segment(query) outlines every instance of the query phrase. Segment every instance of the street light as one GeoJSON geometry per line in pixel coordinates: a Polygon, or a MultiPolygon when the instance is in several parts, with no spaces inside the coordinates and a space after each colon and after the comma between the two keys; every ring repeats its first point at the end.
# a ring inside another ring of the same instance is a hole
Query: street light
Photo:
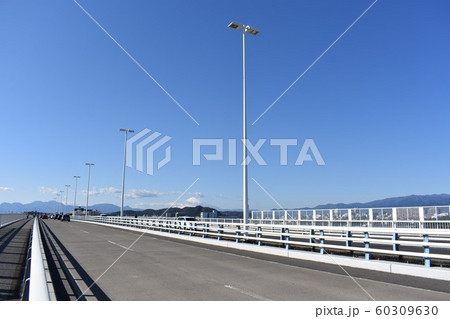
{"type": "Polygon", "coordinates": [[[55,206],[55,214],[58,214],[58,203],[60,194],[58,193],[54,194],[57,196],[55,198],[54,196],[55,206]]]}
{"type": "Polygon", "coordinates": [[[64,209],[64,215],[66,212],[67,206],[68,194],[68,190],[71,185],[65,185],[66,189],[66,201],[64,209]]]}
{"type": "Polygon", "coordinates": [[[231,22],[227,27],[237,30],[243,30],[242,35],[243,33],[243,145],[243,208],[243,216],[244,228],[247,229],[248,217],[248,212],[249,208],[248,203],[248,185],[247,162],[247,125],[246,102],[246,65],[245,42],[245,32],[256,36],[259,32],[259,30],[253,28],[239,23],[231,22]]]}
{"type": "Polygon", "coordinates": [[[125,132],[125,136],[124,153],[123,171],[122,178],[122,187],[121,200],[121,204],[120,217],[123,217],[124,195],[125,183],[126,159],[127,147],[127,137],[128,133],[134,133],[134,130],[128,129],[120,129],[121,132],[125,132]]]}
{"type": "Polygon", "coordinates": [[[88,166],[88,180],[87,191],[86,208],[85,217],[87,217],[88,211],[89,196],[89,192],[90,176],[91,166],[96,165],[92,163],[86,163],[84,164],[88,166]]]}
{"type": "Polygon", "coordinates": [[[63,212],[63,208],[62,210],[63,202],[63,198],[62,194],[65,192],[62,190],[59,191],[60,195],[60,211],[62,215],[63,212]]]}
{"type": "Polygon", "coordinates": [[[75,185],[74,203],[73,206],[73,216],[75,216],[76,201],[77,191],[77,186],[78,178],[80,178],[80,176],[72,176],[74,177],[76,182],[75,185]]]}

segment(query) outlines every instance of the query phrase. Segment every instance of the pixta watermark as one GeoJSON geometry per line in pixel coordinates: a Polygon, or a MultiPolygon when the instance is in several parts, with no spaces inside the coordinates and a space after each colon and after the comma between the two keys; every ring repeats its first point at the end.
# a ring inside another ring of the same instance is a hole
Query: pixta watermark
{"type": "MultiPolygon", "coordinates": [[[[237,148],[246,146],[247,154],[246,162],[247,166],[254,159],[257,165],[265,166],[268,164],[260,152],[263,147],[271,147],[279,150],[279,166],[287,166],[290,157],[295,156],[295,166],[300,166],[307,162],[314,162],[320,166],[326,165],[324,160],[314,140],[312,139],[306,139],[302,141],[290,138],[284,139],[277,138],[271,139],[259,139],[255,142],[247,140],[212,138],[197,138],[192,140],[192,166],[199,166],[206,161],[225,161],[229,166],[244,165],[244,161],[237,160],[237,148]],[[224,155],[226,149],[227,159],[224,155]]],[[[155,169],[159,170],[171,161],[172,149],[170,143],[172,137],[160,133],[146,128],[128,139],[126,144],[127,152],[126,165],[134,168],[139,171],[144,172],[150,175],[154,175],[155,169]]]]}
{"type": "MultiPolygon", "coordinates": [[[[195,166],[201,165],[202,157],[208,161],[224,161],[224,147],[228,147],[228,165],[232,166],[237,165],[237,158],[236,154],[237,146],[237,139],[193,139],[193,160],[192,164],[195,166]],[[214,153],[206,153],[202,151],[202,146],[212,146],[216,149],[214,153]]],[[[317,165],[322,166],[326,164],[316,144],[313,139],[305,139],[301,147],[296,156],[295,166],[301,166],[307,161],[315,161],[317,165]]],[[[247,156],[246,161],[247,165],[254,159],[258,165],[264,166],[268,164],[260,153],[261,148],[266,144],[267,139],[259,139],[254,145],[249,139],[241,141],[247,150],[247,156]]],[[[298,139],[270,139],[269,143],[271,147],[279,148],[279,165],[284,166],[288,166],[288,148],[298,146],[298,139]]],[[[241,165],[245,165],[242,161],[241,165]]]]}

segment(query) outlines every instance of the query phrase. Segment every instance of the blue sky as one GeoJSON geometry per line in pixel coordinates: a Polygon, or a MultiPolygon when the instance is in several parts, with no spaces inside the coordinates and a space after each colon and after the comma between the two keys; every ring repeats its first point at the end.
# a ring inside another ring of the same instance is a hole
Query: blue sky
{"type": "MultiPolygon", "coordinates": [[[[202,161],[200,166],[192,166],[192,140],[203,138],[230,140],[242,138],[242,34],[226,27],[232,21],[248,24],[262,31],[256,36],[247,36],[247,76],[248,136],[253,145],[260,139],[268,139],[259,152],[268,164],[260,167],[254,159],[249,166],[249,191],[250,209],[267,209],[279,206],[261,189],[260,185],[284,208],[304,207],[333,202],[361,202],[388,197],[415,194],[449,193],[450,172],[448,165],[450,132],[447,128],[450,122],[450,64],[447,59],[450,46],[450,3],[446,1],[378,0],[266,114],[253,123],[374,1],[357,0],[337,1],[142,1],[81,0],[77,1],[199,124],[195,123],[75,2],[71,0],[27,1],[0,0],[0,99],[1,113],[0,202],[24,202],[53,200],[56,193],[70,183],[69,204],[74,199],[74,175],[80,175],[77,202],[84,205],[87,186],[87,162],[92,162],[90,203],[120,203],[124,137],[119,128],[130,128],[138,132],[147,128],[171,137],[172,160],[152,175],[127,167],[126,205],[142,208],[168,207],[176,198],[179,206],[201,204],[231,209],[242,207],[242,166],[227,164],[228,148],[224,148],[224,161],[202,161]],[[313,139],[327,165],[321,166],[312,160],[299,167],[294,164],[305,139],[313,139]],[[275,138],[297,139],[299,145],[288,147],[288,165],[282,167],[279,162],[280,150],[268,142],[275,138]]],[[[162,148],[154,154],[159,160],[165,156],[162,148]]],[[[242,148],[238,142],[237,159],[242,158],[242,148]]]]}

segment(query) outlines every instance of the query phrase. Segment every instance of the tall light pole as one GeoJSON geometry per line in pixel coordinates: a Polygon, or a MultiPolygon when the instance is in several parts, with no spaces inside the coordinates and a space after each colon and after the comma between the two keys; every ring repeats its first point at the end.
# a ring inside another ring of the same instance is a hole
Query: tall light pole
{"type": "Polygon", "coordinates": [[[63,208],[62,210],[63,202],[63,196],[61,195],[65,192],[62,190],[59,191],[60,195],[60,212],[63,213],[63,208]]]}
{"type": "Polygon", "coordinates": [[[72,185],[65,185],[66,189],[66,201],[64,209],[64,213],[65,215],[66,211],[68,203],[67,204],[68,198],[68,193],[69,187],[72,185]]]}
{"type": "Polygon", "coordinates": [[[73,212],[73,216],[75,216],[76,201],[77,193],[77,186],[78,178],[80,178],[80,176],[73,176],[75,179],[75,192],[74,197],[73,212]]]}
{"type": "Polygon", "coordinates": [[[231,22],[227,27],[237,30],[243,30],[242,34],[243,44],[243,216],[244,228],[247,229],[249,207],[248,202],[248,189],[247,158],[247,129],[246,94],[246,65],[245,42],[245,33],[249,33],[255,35],[259,33],[259,30],[253,28],[247,25],[247,26],[235,22],[231,22]]]}
{"type": "Polygon", "coordinates": [[[57,196],[54,198],[55,202],[55,214],[59,213],[58,212],[58,203],[60,194],[58,193],[54,194],[57,196]]]}
{"type": "Polygon", "coordinates": [[[84,164],[88,166],[88,178],[87,191],[86,208],[85,216],[86,218],[88,213],[89,197],[89,192],[90,176],[91,166],[95,165],[92,163],[86,163],[84,164]]]}
{"type": "Polygon", "coordinates": [[[134,133],[134,130],[128,129],[120,129],[121,132],[125,132],[124,154],[123,170],[122,179],[122,185],[121,202],[120,217],[123,217],[124,196],[125,184],[125,178],[126,166],[127,138],[128,133],[134,133]]]}

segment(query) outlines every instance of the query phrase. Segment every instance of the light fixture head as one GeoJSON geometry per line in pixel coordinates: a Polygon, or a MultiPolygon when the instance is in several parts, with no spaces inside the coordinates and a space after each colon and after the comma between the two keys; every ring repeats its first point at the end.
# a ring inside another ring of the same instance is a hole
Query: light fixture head
{"type": "Polygon", "coordinates": [[[232,28],[236,30],[240,30],[242,29],[245,31],[243,32],[249,33],[253,35],[257,35],[259,32],[260,31],[256,29],[251,27],[248,25],[246,26],[242,24],[236,22],[232,22],[227,26],[230,28],[232,28]]]}
{"type": "Polygon", "coordinates": [[[257,35],[259,32],[260,31],[256,29],[249,26],[246,26],[245,28],[245,32],[248,33],[252,34],[253,35],[257,35]]]}
{"type": "Polygon", "coordinates": [[[134,130],[130,129],[120,129],[119,131],[123,132],[127,132],[134,133],[134,130]]]}
{"type": "Polygon", "coordinates": [[[236,22],[232,22],[227,26],[230,28],[232,28],[238,30],[243,29],[245,26],[236,22]]]}

